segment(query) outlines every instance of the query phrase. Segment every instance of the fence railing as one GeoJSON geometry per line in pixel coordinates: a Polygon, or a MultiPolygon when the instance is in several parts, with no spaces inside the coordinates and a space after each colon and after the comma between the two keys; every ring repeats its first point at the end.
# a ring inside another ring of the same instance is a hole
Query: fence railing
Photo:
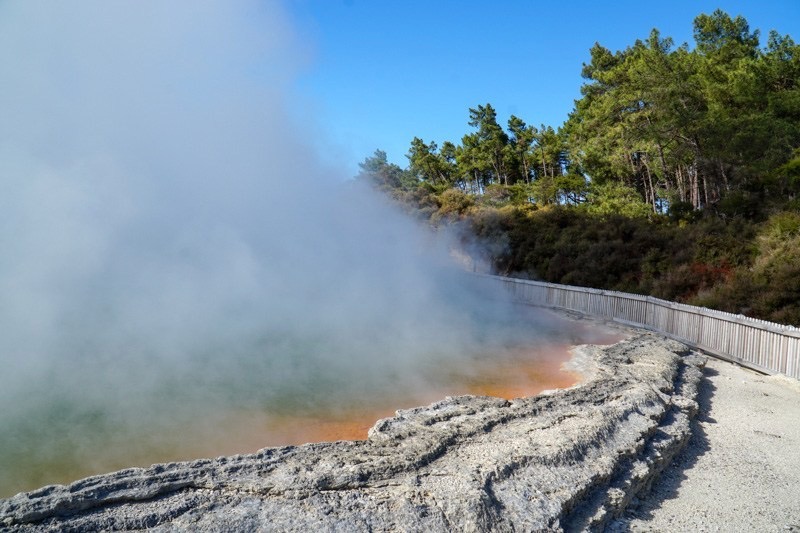
{"type": "Polygon", "coordinates": [[[658,332],[715,356],[769,374],[781,373],[800,380],[800,329],[734,314],[671,302],[647,296],[488,275],[480,275],[487,280],[500,285],[513,294],[516,300],[529,304],[574,311],[658,332]]]}

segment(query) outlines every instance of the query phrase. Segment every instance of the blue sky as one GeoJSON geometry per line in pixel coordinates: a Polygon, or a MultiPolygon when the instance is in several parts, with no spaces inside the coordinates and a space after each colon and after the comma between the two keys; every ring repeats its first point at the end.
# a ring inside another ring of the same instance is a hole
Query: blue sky
{"type": "Polygon", "coordinates": [[[296,83],[296,93],[304,98],[305,114],[314,117],[314,132],[326,159],[354,176],[359,162],[379,148],[387,152],[390,160],[405,168],[407,149],[413,136],[440,143],[445,140],[456,142],[468,131],[468,108],[489,102],[495,107],[502,125],[513,113],[532,125],[547,124],[556,127],[564,121],[579,96],[581,64],[589,60],[589,49],[596,41],[615,51],[646,37],[654,26],[677,43],[692,42],[692,22],[695,16],[720,8],[734,16],[742,14],[753,28],[761,31],[763,45],[771,28],[800,42],[800,0],[752,1],[743,0],[644,2],[640,0],[608,2],[569,0],[543,2],[515,0],[491,2],[443,0],[288,0],[287,6],[302,44],[310,50],[308,64],[296,83]]]}

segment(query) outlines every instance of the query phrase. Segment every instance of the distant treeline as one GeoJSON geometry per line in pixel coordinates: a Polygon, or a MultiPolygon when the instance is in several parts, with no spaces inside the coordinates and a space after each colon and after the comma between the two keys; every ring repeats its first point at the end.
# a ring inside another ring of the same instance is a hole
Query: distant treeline
{"type": "Polygon", "coordinates": [[[597,43],[591,50],[591,62],[583,66],[582,96],[563,125],[534,127],[512,114],[505,129],[498,124],[495,110],[489,103],[469,110],[469,131],[459,144],[412,139],[406,169],[390,163],[380,149],[362,163],[359,179],[371,181],[416,216],[434,225],[455,224],[462,229],[465,240],[475,237],[486,247],[497,273],[522,275],[556,282],[650,294],[800,326],[800,47],[789,37],[770,32],[765,46],[761,45],[758,31],[751,32],[745,19],[718,11],[694,19],[694,47],[677,46],[654,29],[647,39],[615,53],[597,43]]]}

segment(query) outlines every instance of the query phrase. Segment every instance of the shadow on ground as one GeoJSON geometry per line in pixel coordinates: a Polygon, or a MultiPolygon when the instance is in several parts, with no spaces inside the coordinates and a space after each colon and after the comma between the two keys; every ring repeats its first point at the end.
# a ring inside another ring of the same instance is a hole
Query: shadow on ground
{"type": "Polygon", "coordinates": [[[718,375],[717,371],[706,366],[703,370],[703,377],[698,390],[697,401],[700,409],[691,424],[691,436],[685,448],[677,455],[672,464],[665,469],[647,493],[640,495],[639,499],[633,502],[612,529],[616,531],[624,531],[627,521],[633,519],[649,520],[653,518],[653,512],[660,507],[665,500],[673,499],[678,497],[678,491],[682,483],[687,477],[685,473],[693,468],[700,457],[710,449],[709,441],[702,424],[713,424],[717,421],[711,417],[710,413],[716,388],[709,378],[718,375]]]}

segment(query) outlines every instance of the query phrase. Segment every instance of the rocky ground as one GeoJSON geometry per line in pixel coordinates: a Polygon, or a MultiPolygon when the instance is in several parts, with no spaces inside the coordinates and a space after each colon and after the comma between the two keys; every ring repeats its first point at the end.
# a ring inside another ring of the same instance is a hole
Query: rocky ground
{"type": "Polygon", "coordinates": [[[73,530],[160,528],[208,531],[247,530],[357,531],[364,530],[471,531],[601,529],[621,515],[632,500],[647,491],[656,476],[689,441],[704,358],[694,355],[681,344],[645,333],[608,348],[584,347],[575,359],[589,378],[580,386],[513,402],[494,398],[466,396],[449,398],[429,406],[398,412],[395,417],[379,421],[371,430],[367,441],[327,443],[266,449],[255,454],[131,469],[86,479],[67,486],[51,486],[0,501],[0,529],[73,530]]]}

